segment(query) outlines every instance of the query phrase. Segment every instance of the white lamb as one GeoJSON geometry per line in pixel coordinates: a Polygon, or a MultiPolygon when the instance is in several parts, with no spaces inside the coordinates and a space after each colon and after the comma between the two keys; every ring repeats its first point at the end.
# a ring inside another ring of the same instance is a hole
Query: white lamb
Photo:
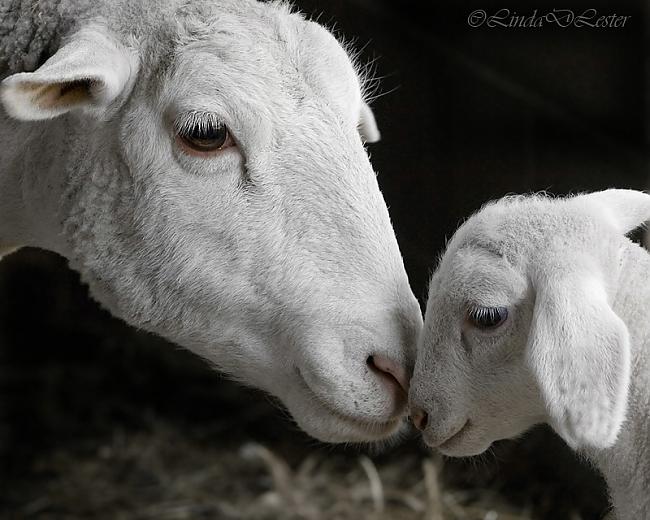
{"type": "Polygon", "coordinates": [[[624,236],[650,219],[650,196],[636,191],[613,190],[558,200],[542,196],[510,197],[488,205],[458,229],[433,276],[410,395],[411,413],[427,444],[450,456],[468,456],[481,453],[497,440],[517,436],[536,423],[549,423],[568,444],[588,456],[606,477],[617,516],[625,520],[650,519],[650,326],[647,318],[650,311],[650,254],[624,236]]]}
{"type": "Polygon", "coordinates": [[[0,109],[0,253],[16,246],[36,246],[62,254],[82,275],[95,298],[117,316],[138,327],[155,332],[195,352],[239,380],[261,388],[281,399],[302,428],[321,440],[360,441],[382,438],[399,428],[406,403],[405,374],[413,362],[415,339],[421,326],[420,308],[410,289],[390,219],[362,141],[379,137],[372,114],[363,100],[360,78],[343,48],[326,29],[290,11],[284,3],[241,0],[0,0],[0,92],[4,109],[0,109]]]}

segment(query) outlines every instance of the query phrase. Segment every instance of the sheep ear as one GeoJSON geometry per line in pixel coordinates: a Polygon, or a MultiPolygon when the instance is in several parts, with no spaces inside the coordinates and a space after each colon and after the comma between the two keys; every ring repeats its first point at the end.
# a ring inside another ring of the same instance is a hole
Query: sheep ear
{"type": "Polygon", "coordinates": [[[94,26],[83,29],[77,33],[44,64],[34,72],[15,74],[5,79],[0,88],[0,97],[7,112],[15,118],[22,120],[43,120],[53,118],[78,108],[94,111],[105,109],[115,101],[125,90],[130,88],[137,72],[138,62],[135,54],[116,41],[103,28],[94,26]]]}
{"type": "Polygon", "coordinates": [[[595,204],[601,212],[605,210],[616,228],[623,234],[627,234],[650,220],[650,195],[640,191],[619,189],[611,189],[577,197],[576,200],[582,199],[590,204],[595,204]]]}
{"type": "Polygon", "coordinates": [[[364,142],[373,143],[377,142],[382,138],[374,115],[371,109],[367,103],[362,102],[359,120],[359,131],[364,142]]]}
{"type": "Polygon", "coordinates": [[[604,283],[595,275],[576,275],[590,271],[584,266],[574,266],[574,275],[547,278],[536,285],[536,300],[527,353],[530,365],[541,389],[552,427],[574,449],[589,447],[604,448],[611,446],[615,441],[625,417],[630,375],[630,347],[627,327],[608,304],[604,283]]]}

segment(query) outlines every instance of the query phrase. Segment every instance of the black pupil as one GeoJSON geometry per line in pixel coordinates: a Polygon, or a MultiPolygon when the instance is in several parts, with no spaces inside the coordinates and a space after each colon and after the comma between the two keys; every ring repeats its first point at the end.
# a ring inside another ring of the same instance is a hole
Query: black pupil
{"type": "Polygon", "coordinates": [[[484,329],[494,328],[502,324],[506,319],[508,315],[507,309],[503,307],[497,307],[493,308],[481,308],[470,310],[470,318],[477,327],[484,329]]]}
{"type": "Polygon", "coordinates": [[[227,128],[223,125],[215,126],[201,126],[197,125],[192,129],[190,133],[186,138],[192,145],[199,148],[212,149],[217,149],[225,144],[228,134],[227,128]]]}

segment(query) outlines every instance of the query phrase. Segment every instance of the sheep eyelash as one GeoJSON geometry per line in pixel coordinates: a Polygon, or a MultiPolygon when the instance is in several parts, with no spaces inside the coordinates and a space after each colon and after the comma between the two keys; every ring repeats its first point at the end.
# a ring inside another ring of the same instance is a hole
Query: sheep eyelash
{"type": "Polygon", "coordinates": [[[196,111],[190,111],[179,116],[174,122],[174,130],[177,135],[188,135],[198,130],[199,133],[205,134],[215,130],[220,129],[226,125],[215,113],[196,111]]]}

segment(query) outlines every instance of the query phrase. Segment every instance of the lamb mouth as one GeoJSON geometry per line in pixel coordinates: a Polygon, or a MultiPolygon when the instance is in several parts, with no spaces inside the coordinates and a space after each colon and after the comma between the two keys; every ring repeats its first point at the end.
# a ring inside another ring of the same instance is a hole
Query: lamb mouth
{"type": "Polygon", "coordinates": [[[458,441],[468,430],[471,426],[471,421],[468,419],[460,429],[450,437],[436,447],[440,450],[445,450],[449,448],[453,443],[458,441]]]}

